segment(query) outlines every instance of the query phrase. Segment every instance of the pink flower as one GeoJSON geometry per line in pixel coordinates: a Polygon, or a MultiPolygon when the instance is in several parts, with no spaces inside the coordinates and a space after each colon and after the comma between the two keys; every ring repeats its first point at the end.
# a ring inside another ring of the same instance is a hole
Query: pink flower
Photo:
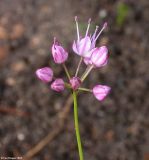
{"type": "Polygon", "coordinates": [[[78,23],[78,19],[77,16],[75,17],[77,32],[77,41],[74,41],[73,45],[72,47],[74,52],[80,56],[84,58],[90,58],[91,54],[91,50],[95,48],[95,46],[96,42],[103,30],[107,27],[107,23],[104,23],[104,24],[101,30],[98,33],[98,28],[100,27],[96,26],[95,32],[93,33],[94,34],[89,36],[89,31],[91,20],[90,18],[88,21],[88,23],[85,36],[82,38],[80,38],[79,27],[78,23]]]}
{"type": "Polygon", "coordinates": [[[59,46],[58,41],[57,43],[55,37],[54,39],[54,43],[52,47],[52,55],[55,62],[56,63],[60,64],[65,62],[67,60],[68,56],[68,52],[66,52],[64,48],[60,45],[59,46]]]}
{"type": "Polygon", "coordinates": [[[58,92],[62,92],[65,88],[65,85],[63,79],[59,78],[57,78],[51,85],[51,89],[58,92]]]}
{"type": "Polygon", "coordinates": [[[70,79],[70,82],[72,89],[76,90],[80,87],[81,81],[79,77],[74,77],[70,79]]]}
{"type": "Polygon", "coordinates": [[[103,85],[96,85],[93,89],[92,91],[97,100],[101,101],[104,100],[104,99],[109,93],[111,89],[109,86],[103,85]]]}
{"type": "Polygon", "coordinates": [[[92,53],[90,58],[85,58],[84,60],[85,64],[90,65],[94,65],[94,67],[101,67],[106,65],[108,61],[108,50],[106,46],[104,46],[97,48],[93,49],[91,53],[92,53]]]}
{"type": "Polygon", "coordinates": [[[36,72],[36,76],[42,81],[46,83],[51,82],[53,78],[53,70],[52,69],[48,67],[43,67],[45,68],[37,69],[36,72]]]}

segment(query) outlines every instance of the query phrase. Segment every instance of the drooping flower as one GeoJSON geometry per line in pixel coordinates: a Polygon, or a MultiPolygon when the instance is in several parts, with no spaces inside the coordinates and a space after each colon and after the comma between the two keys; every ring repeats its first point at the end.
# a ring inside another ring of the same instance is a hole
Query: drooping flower
{"type": "Polygon", "coordinates": [[[73,90],[76,90],[80,87],[81,81],[79,77],[74,77],[69,80],[71,81],[69,81],[71,86],[73,90]]]}
{"type": "Polygon", "coordinates": [[[63,79],[59,78],[55,79],[55,80],[51,85],[51,89],[58,92],[62,92],[65,88],[65,85],[63,79]]]}
{"type": "Polygon", "coordinates": [[[106,65],[108,61],[108,50],[106,46],[101,46],[103,47],[96,48],[92,50],[91,57],[90,58],[86,58],[84,61],[87,65],[92,64],[90,65],[94,65],[95,69],[97,67],[101,67],[106,65]]]}
{"type": "Polygon", "coordinates": [[[42,81],[46,83],[51,82],[53,78],[53,70],[49,67],[46,67],[38,69],[36,71],[36,76],[42,81]]]}
{"type": "Polygon", "coordinates": [[[54,44],[52,46],[52,54],[54,61],[54,62],[59,64],[63,63],[67,60],[68,56],[68,52],[66,51],[65,50],[61,45],[60,46],[58,42],[56,42],[56,38],[54,38],[54,44]]]}
{"type": "Polygon", "coordinates": [[[104,100],[104,99],[109,93],[111,89],[109,86],[103,85],[96,85],[92,90],[93,94],[96,98],[96,99],[100,101],[104,100]]]}

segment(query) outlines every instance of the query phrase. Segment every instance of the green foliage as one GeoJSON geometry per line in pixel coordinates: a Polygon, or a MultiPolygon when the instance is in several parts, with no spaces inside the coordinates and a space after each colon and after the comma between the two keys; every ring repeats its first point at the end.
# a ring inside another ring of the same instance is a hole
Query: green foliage
{"type": "Polygon", "coordinates": [[[120,2],[117,7],[117,13],[116,22],[117,26],[122,27],[122,26],[124,23],[128,15],[129,10],[129,6],[123,2],[120,2]]]}

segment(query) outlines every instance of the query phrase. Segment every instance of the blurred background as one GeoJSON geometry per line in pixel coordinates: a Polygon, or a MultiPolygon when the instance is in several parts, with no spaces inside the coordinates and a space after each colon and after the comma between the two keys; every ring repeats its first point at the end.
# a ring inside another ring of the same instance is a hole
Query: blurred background
{"type": "MultiPolygon", "coordinates": [[[[67,91],[61,94],[58,94],[50,90],[49,86],[39,81],[35,75],[35,70],[41,67],[50,65],[54,70],[55,76],[60,77],[65,77],[64,71],[60,65],[55,65],[51,56],[51,47],[54,35],[67,48],[70,56],[67,65],[72,74],[74,73],[79,57],[73,53],[71,48],[73,40],[76,39],[76,31],[74,19],[75,14],[79,17],[79,25],[83,34],[87,24],[88,18],[92,17],[92,31],[96,25],[102,26],[106,20],[108,23],[108,27],[100,37],[96,46],[107,45],[109,49],[109,64],[104,68],[95,70],[91,73],[84,86],[92,88],[96,83],[105,84],[112,87],[112,92],[102,103],[98,102],[91,94],[80,94],[79,99],[79,115],[81,132],[85,155],[85,160],[149,160],[149,102],[148,98],[149,82],[149,43],[149,0],[143,0],[139,1],[133,0],[51,0],[0,0],[0,156],[10,156],[15,157],[20,156],[26,156],[24,159],[41,160],[77,160],[78,158],[73,119],[73,107],[67,91]]],[[[81,72],[85,69],[85,65],[82,65],[81,72]]]]}

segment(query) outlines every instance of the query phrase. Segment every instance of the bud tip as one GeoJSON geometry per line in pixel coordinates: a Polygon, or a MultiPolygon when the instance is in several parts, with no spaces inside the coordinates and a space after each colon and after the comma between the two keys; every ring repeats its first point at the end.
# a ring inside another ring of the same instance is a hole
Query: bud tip
{"type": "Polygon", "coordinates": [[[107,27],[108,23],[106,21],[103,26],[105,29],[107,27]]]}
{"type": "Polygon", "coordinates": [[[75,17],[75,21],[78,21],[78,17],[76,15],[75,17]]]}

